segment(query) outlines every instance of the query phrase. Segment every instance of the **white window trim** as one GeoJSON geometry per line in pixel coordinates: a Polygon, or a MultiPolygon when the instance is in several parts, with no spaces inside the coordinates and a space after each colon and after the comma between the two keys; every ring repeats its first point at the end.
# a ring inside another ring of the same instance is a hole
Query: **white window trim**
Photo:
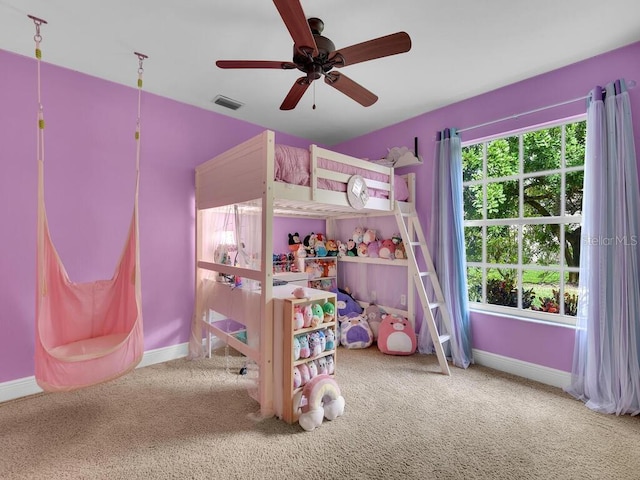
{"type": "MultiPolygon", "coordinates": [[[[476,220],[463,220],[463,227],[483,227],[482,258],[486,260],[486,227],[492,226],[509,225],[518,226],[518,264],[499,264],[500,268],[515,269],[518,273],[518,285],[522,285],[522,271],[527,270],[544,270],[558,272],[562,279],[567,272],[578,272],[580,268],[567,266],[564,261],[565,245],[564,237],[565,229],[561,228],[560,235],[559,266],[529,265],[525,267],[522,263],[522,225],[529,225],[582,223],[582,215],[565,215],[565,174],[576,171],[584,171],[584,165],[566,167],[536,172],[523,173],[523,135],[530,132],[554,128],[586,120],[586,113],[570,118],[538,125],[461,143],[462,148],[482,144],[483,148],[483,178],[479,180],[463,181],[463,189],[468,186],[507,181],[518,181],[520,190],[519,195],[519,214],[518,218],[476,220]],[[561,174],[561,216],[525,218],[523,200],[524,178],[548,175],[561,174]],[[487,177],[486,147],[492,141],[514,136],[519,136],[519,174],[502,177],[487,177]]],[[[577,317],[558,313],[551,313],[522,309],[522,296],[518,295],[518,307],[512,307],[469,301],[470,308],[478,312],[495,314],[517,320],[560,326],[575,327],[577,317]]],[[[495,268],[498,264],[466,261],[467,267],[480,267],[482,272],[482,298],[486,298],[486,277],[488,268],[495,268]]],[[[561,129],[561,155],[562,165],[565,165],[565,128],[561,129]]],[[[482,214],[486,218],[487,189],[482,188],[483,199],[482,214]]],[[[564,299],[564,280],[559,285],[559,298],[564,299]]],[[[560,302],[564,309],[564,302],[560,302]]]]}

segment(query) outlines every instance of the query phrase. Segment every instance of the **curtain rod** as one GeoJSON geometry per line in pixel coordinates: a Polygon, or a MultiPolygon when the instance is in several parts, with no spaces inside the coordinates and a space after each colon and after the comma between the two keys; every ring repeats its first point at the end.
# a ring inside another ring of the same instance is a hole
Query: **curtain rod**
{"type": "MultiPolygon", "coordinates": [[[[584,100],[590,97],[590,92],[589,94],[576,98],[562,102],[546,106],[505,117],[495,120],[456,130],[460,133],[470,130],[479,128],[501,122],[508,120],[516,119],[520,117],[553,108],[570,104],[579,101],[584,100]]],[[[627,89],[633,89],[636,85],[635,79],[628,82],[627,89]]]]}

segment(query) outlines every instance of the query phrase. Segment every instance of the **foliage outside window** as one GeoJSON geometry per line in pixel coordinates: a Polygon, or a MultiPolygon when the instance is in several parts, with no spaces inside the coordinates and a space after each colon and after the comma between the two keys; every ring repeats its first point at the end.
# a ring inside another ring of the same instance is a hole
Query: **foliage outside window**
{"type": "Polygon", "coordinates": [[[586,130],[586,121],[583,120],[462,145],[464,216],[469,299],[477,307],[574,325],[577,311],[581,232],[581,218],[586,130]]]}

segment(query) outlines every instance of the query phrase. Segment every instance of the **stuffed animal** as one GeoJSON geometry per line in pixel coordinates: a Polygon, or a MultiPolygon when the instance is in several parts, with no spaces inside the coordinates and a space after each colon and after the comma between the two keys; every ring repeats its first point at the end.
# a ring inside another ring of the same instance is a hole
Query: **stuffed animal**
{"type": "Polygon", "coordinates": [[[310,379],[310,373],[308,365],[304,363],[296,367],[300,370],[299,371],[301,379],[301,386],[305,385],[310,379]]]}
{"type": "Polygon", "coordinates": [[[335,333],[333,329],[330,328],[325,331],[325,338],[326,342],[325,345],[325,350],[334,350],[335,348],[335,333]]]}
{"type": "Polygon", "coordinates": [[[310,327],[312,325],[313,313],[312,306],[310,305],[306,305],[303,310],[303,327],[306,328],[310,327]]]}
{"type": "Polygon", "coordinates": [[[312,307],[312,315],[311,326],[314,327],[318,326],[320,324],[324,321],[324,313],[323,308],[320,304],[316,303],[314,303],[312,307]]]}
{"type": "Polygon", "coordinates": [[[327,251],[327,256],[338,256],[338,245],[336,241],[331,239],[328,239],[325,244],[327,251]]]}
{"type": "Polygon", "coordinates": [[[325,351],[326,347],[326,334],[324,330],[319,330],[317,333],[320,341],[320,345],[321,347],[320,351],[323,352],[325,351]]]}
{"type": "Polygon", "coordinates": [[[365,309],[364,314],[366,315],[369,326],[372,330],[374,341],[378,339],[379,328],[382,318],[385,313],[377,305],[371,304],[365,309]]]}
{"type": "Polygon", "coordinates": [[[298,330],[304,327],[304,316],[302,310],[299,305],[294,306],[293,322],[293,326],[294,330],[298,330]]]}
{"type": "Polygon", "coordinates": [[[373,343],[373,335],[366,318],[364,315],[351,314],[352,316],[340,317],[340,344],[349,349],[356,348],[367,348],[373,343]]]}
{"type": "Polygon", "coordinates": [[[379,258],[379,254],[381,242],[379,240],[375,240],[373,241],[367,245],[367,253],[369,257],[374,258],[379,258]]]}
{"type": "Polygon", "coordinates": [[[361,243],[362,243],[364,234],[364,228],[360,226],[356,226],[354,230],[351,238],[355,243],[357,245],[361,243]]]}
{"type": "Polygon", "coordinates": [[[302,379],[300,369],[296,365],[293,369],[293,388],[297,388],[301,386],[302,384],[302,379]]]}
{"type": "Polygon", "coordinates": [[[309,378],[311,379],[315,378],[318,374],[318,368],[317,364],[314,359],[306,363],[307,367],[308,365],[309,374],[309,378]]]}
{"type": "Polygon", "coordinates": [[[316,240],[314,247],[316,255],[316,256],[321,257],[326,257],[328,252],[326,247],[324,241],[320,240],[316,240]]]}
{"type": "Polygon", "coordinates": [[[391,238],[392,242],[396,245],[397,245],[402,242],[402,238],[400,234],[401,233],[394,233],[391,238]]]}
{"type": "Polygon", "coordinates": [[[318,374],[328,374],[327,364],[327,360],[326,357],[322,357],[317,360],[317,364],[318,374]]]}
{"type": "Polygon", "coordinates": [[[327,275],[325,276],[331,277],[335,277],[337,274],[337,267],[335,263],[333,262],[331,262],[328,266],[327,271],[327,275]]]}
{"type": "Polygon", "coordinates": [[[292,234],[290,232],[288,235],[288,241],[289,249],[291,252],[295,252],[299,249],[298,248],[301,243],[298,232],[296,232],[292,234]]]}
{"type": "Polygon", "coordinates": [[[405,247],[404,243],[401,241],[396,245],[395,252],[395,258],[398,259],[403,259],[407,258],[406,255],[405,247]]]}
{"type": "Polygon", "coordinates": [[[330,355],[326,357],[327,365],[327,373],[331,375],[333,375],[335,371],[335,366],[334,359],[333,355],[330,355]]]}
{"type": "Polygon", "coordinates": [[[353,313],[359,314],[363,312],[363,309],[357,301],[350,295],[348,291],[339,288],[337,294],[337,302],[336,306],[338,310],[338,316],[344,316],[353,313]]]}
{"type": "Polygon", "coordinates": [[[363,242],[361,242],[357,247],[357,256],[360,257],[367,257],[367,244],[363,242]]]}
{"type": "Polygon", "coordinates": [[[383,240],[380,248],[379,255],[380,258],[391,259],[395,258],[395,245],[391,239],[383,240]]]}
{"type": "Polygon", "coordinates": [[[383,315],[379,328],[377,344],[381,352],[392,355],[412,355],[416,350],[417,342],[415,332],[408,319],[390,314],[383,315]]]}
{"type": "Polygon", "coordinates": [[[299,258],[304,258],[307,256],[307,252],[303,244],[299,244],[296,251],[296,257],[299,258]]]}
{"type": "Polygon", "coordinates": [[[367,229],[364,234],[363,237],[363,243],[367,244],[367,245],[376,240],[377,239],[376,232],[375,230],[371,229],[367,229]]]}
{"type": "Polygon", "coordinates": [[[335,317],[335,307],[333,303],[329,302],[325,302],[322,307],[323,308],[324,318],[324,322],[330,322],[334,321],[335,317]]]}
{"type": "Polygon", "coordinates": [[[315,245],[317,237],[312,231],[311,233],[304,238],[303,243],[305,249],[307,253],[307,256],[315,256],[315,245]]]}
{"type": "Polygon", "coordinates": [[[339,257],[343,257],[347,255],[347,244],[340,241],[336,241],[336,243],[338,247],[338,252],[337,256],[339,257]]]}
{"type": "Polygon", "coordinates": [[[357,256],[357,246],[356,242],[351,239],[350,238],[347,242],[346,247],[346,252],[347,256],[357,256]]]}
{"type": "Polygon", "coordinates": [[[294,336],[293,343],[293,348],[294,360],[298,360],[300,357],[301,348],[300,343],[297,337],[294,336]]]}
{"type": "Polygon", "coordinates": [[[298,335],[297,338],[299,342],[300,346],[300,358],[309,358],[311,354],[309,343],[308,335],[304,334],[302,335],[298,335]]]}
{"type": "Polygon", "coordinates": [[[319,335],[317,331],[316,332],[310,333],[308,339],[309,337],[309,341],[310,357],[316,357],[322,353],[322,348],[319,335]]]}

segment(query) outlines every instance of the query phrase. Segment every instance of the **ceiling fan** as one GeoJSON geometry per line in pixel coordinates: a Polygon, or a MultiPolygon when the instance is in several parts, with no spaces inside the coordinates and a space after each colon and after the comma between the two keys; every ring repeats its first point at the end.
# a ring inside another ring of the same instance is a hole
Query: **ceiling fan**
{"type": "Polygon", "coordinates": [[[299,0],[273,0],[294,42],[292,61],[240,60],[219,60],[215,63],[219,68],[228,69],[256,68],[261,69],[298,69],[306,74],[297,79],[281,105],[280,110],[293,110],[311,83],[323,76],[326,83],[366,107],[373,105],[379,99],[376,95],[341,73],[331,70],[335,67],[340,68],[362,62],[409,51],[411,47],[411,39],[407,33],[400,32],[367,41],[337,50],[331,40],[321,35],[324,28],[323,20],[314,17],[307,20],[299,0]]]}

